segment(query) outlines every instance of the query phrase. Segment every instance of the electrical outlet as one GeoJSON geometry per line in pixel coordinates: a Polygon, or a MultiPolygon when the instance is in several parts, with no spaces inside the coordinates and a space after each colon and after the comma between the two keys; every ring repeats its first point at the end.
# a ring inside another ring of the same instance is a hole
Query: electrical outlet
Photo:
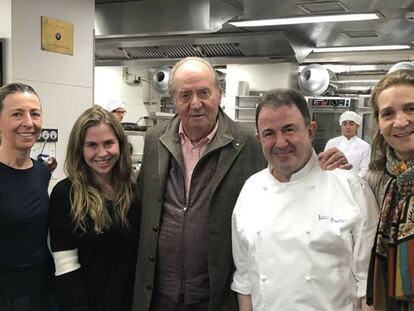
{"type": "Polygon", "coordinates": [[[38,142],[46,142],[44,141],[51,142],[57,142],[58,140],[58,129],[44,129],[46,128],[42,129],[41,133],[38,139],[38,142]]]}

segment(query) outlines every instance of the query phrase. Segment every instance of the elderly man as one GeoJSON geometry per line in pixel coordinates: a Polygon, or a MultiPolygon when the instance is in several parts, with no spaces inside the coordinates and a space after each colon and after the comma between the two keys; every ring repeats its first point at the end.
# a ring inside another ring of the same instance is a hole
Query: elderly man
{"type": "MultiPolygon", "coordinates": [[[[151,128],[146,135],[143,159],[138,180],[138,187],[142,209],[142,221],[139,247],[133,311],[157,310],[168,311],[172,310],[211,311],[237,310],[237,296],[229,289],[234,269],[231,251],[231,215],[238,195],[246,179],[254,173],[264,168],[266,164],[253,130],[228,118],[220,108],[221,95],[219,79],[211,65],[205,60],[198,58],[186,58],[176,64],[171,73],[169,88],[175,104],[177,115],[167,124],[161,124],[151,128]]],[[[328,152],[320,159],[326,167],[340,164],[344,159],[341,154],[328,152]]]]}
{"type": "Polygon", "coordinates": [[[339,123],[341,130],[342,136],[336,137],[329,140],[326,145],[325,150],[335,147],[344,153],[349,163],[352,164],[352,171],[358,174],[362,177],[366,175],[370,161],[371,149],[369,144],[357,136],[357,131],[363,118],[353,111],[346,111],[340,115],[339,123]]]}
{"type": "Polygon", "coordinates": [[[368,309],[364,301],[368,266],[375,233],[378,216],[375,198],[366,183],[359,177],[345,170],[324,171],[320,168],[312,143],[317,125],[311,121],[305,98],[297,91],[280,89],[272,92],[265,96],[259,104],[256,113],[257,131],[264,155],[269,164],[267,168],[249,178],[243,187],[234,210],[232,223],[233,253],[236,269],[231,289],[239,293],[240,311],[253,310],[258,311],[299,310],[338,311],[368,309]]]}
{"type": "Polygon", "coordinates": [[[136,275],[136,284],[133,310],[139,311],[152,310],[199,310],[237,310],[237,301],[229,286],[234,268],[231,251],[231,214],[239,192],[245,180],[251,175],[265,167],[265,161],[252,131],[229,119],[219,108],[221,97],[219,80],[212,66],[201,58],[187,58],[176,64],[172,71],[170,81],[170,90],[176,107],[177,115],[170,123],[151,128],[146,135],[143,160],[138,181],[138,186],[142,204],[142,223],[136,275]]]}

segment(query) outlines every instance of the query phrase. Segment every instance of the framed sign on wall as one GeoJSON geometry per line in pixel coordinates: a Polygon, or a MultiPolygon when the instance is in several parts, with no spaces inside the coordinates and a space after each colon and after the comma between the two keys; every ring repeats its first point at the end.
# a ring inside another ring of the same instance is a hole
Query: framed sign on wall
{"type": "Polygon", "coordinates": [[[41,49],[47,51],[69,55],[73,55],[73,47],[74,27],[72,23],[48,17],[42,16],[41,19],[41,49]]]}

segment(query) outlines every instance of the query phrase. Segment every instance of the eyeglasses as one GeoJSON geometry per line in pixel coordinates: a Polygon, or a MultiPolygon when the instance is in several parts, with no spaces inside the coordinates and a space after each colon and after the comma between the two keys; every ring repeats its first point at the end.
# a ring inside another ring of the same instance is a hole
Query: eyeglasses
{"type": "Polygon", "coordinates": [[[126,112],[126,110],[115,110],[113,111],[112,112],[112,113],[121,114],[125,114],[126,112]]]}

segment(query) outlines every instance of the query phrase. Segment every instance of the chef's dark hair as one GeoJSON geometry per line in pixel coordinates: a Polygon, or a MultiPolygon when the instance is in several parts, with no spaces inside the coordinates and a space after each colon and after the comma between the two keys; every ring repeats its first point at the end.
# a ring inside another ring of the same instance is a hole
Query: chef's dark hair
{"type": "Polygon", "coordinates": [[[311,121],[311,118],[306,99],[304,97],[299,91],[292,89],[282,89],[278,89],[272,90],[265,94],[260,100],[256,109],[256,127],[258,130],[258,118],[261,111],[263,107],[278,108],[285,105],[290,106],[295,105],[302,115],[304,119],[305,124],[309,125],[311,121]]]}

